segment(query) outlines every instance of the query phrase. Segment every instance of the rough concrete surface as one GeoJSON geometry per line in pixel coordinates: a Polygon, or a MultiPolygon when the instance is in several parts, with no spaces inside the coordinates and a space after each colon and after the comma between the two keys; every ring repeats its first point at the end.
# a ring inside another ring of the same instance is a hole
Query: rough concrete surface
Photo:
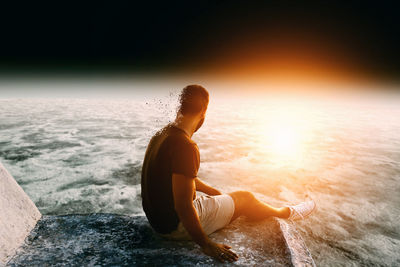
{"type": "Polygon", "coordinates": [[[288,223],[283,220],[279,219],[280,228],[283,234],[286,245],[289,252],[291,261],[293,266],[298,267],[302,266],[306,267],[316,267],[315,263],[308,249],[301,236],[295,228],[295,226],[290,223],[288,223]]]}
{"type": "Polygon", "coordinates": [[[17,248],[22,245],[25,239],[29,234],[31,230],[35,227],[37,221],[41,218],[41,214],[35,205],[0,162],[0,266],[4,264],[10,256],[12,256],[17,248]]]}
{"type": "MultiPolygon", "coordinates": [[[[144,216],[131,216],[112,214],[75,214],[60,216],[46,215],[42,216],[37,208],[0,162],[0,266],[111,266],[154,265],[182,266],[197,265],[220,266],[220,263],[202,253],[199,247],[193,241],[170,241],[162,238],[154,232],[144,216]]],[[[316,266],[300,235],[292,224],[279,219],[271,218],[258,222],[251,222],[241,217],[223,229],[209,236],[217,242],[229,244],[240,257],[233,265],[241,266],[316,266]]]]}
{"type": "Polygon", "coordinates": [[[231,245],[233,250],[240,256],[239,260],[233,264],[221,264],[203,253],[198,245],[191,241],[175,241],[165,240],[154,232],[144,216],[129,216],[113,214],[91,214],[77,215],[56,216],[44,215],[26,240],[23,246],[19,248],[16,254],[8,263],[8,267],[28,266],[176,266],[291,266],[290,257],[282,234],[277,221],[272,218],[258,223],[248,222],[241,217],[227,227],[210,235],[213,240],[231,245]]]}

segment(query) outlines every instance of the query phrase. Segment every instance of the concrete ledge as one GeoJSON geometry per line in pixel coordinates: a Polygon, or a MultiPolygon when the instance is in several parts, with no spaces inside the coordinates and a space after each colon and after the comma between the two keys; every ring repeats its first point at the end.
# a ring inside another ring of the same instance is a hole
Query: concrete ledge
{"type": "MultiPolygon", "coordinates": [[[[188,266],[193,265],[222,266],[218,262],[202,253],[199,247],[192,242],[184,241],[168,241],[155,234],[144,216],[129,216],[113,214],[94,214],[55,216],[42,216],[37,208],[0,162],[0,266],[35,266],[60,265],[77,266],[100,265],[104,266],[161,265],[188,266]]],[[[236,220],[231,224],[210,236],[214,241],[228,244],[241,256],[235,266],[316,266],[301,236],[296,230],[294,225],[283,220],[271,218],[258,222],[250,222],[241,217],[236,220]]]]}
{"type": "Polygon", "coordinates": [[[13,256],[17,248],[22,245],[25,239],[29,234],[31,230],[35,227],[37,221],[41,218],[41,214],[35,205],[0,162],[0,265],[5,264],[10,257],[13,256]]]}
{"type": "Polygon", "coordinates": [[[311,267],[316,267],[315,263],[310,253],[301,236],[297,231],[293,225],[283,220],[278,219],[280,226],[281,230],[283,234],[287,249],[288,249],[292,265],[296,267],[304,266],[311,267]]]}
{"type": "MultiPolygon", "coordinates": [[[[163,239],[152,230],[145,216],[131,216],[97,213],[99,214],[80,214],[58,216],[44,215],[39,221],[25,242],[6,265],[10,267],[31,266],[178,266],[230,266],[233,264],[221,264],[203,253],[198,245],[191,241],[172,241],[163,239]]],[[[289,254],[277,221],[273,218],[260,222],[247,222],[244,218],[240,218],[227,227],[211,235],[213,240],[231,245],[240,256],[234,266],[278,266],[285,267],[291,265],[289,254]]]]}

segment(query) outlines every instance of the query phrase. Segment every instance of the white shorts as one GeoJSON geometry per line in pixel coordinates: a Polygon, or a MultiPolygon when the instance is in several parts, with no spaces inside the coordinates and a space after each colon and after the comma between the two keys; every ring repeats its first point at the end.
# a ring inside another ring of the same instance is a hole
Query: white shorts
{"type": "MultiPolygon", "coordinates": [[[[234,202],[231,196],[226,194],[221,195],[213,196],[204,195],[197,198],[193,202],[194,206],[198,214],[200,221],[200,223],[205,233],[208,235],[224,227],[229,224],[235,210],[234,202]]],[[[168,239],[179,240],[192,240],[189,234],[186,230],[181,222],[179,222],[177,229],[172,232],[168,234],[159,234],[163,237],[168,239]]]]}

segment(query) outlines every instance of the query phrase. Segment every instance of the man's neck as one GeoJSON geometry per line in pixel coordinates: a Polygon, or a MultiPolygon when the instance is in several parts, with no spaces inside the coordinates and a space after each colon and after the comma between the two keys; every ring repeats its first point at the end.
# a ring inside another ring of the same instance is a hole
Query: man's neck
{"type": "Polygon", "coordinates": [[[185,132],[186,132],[189,137],[191,138],[193,134],[193,131],[191,129],[192,127],[190,123],[185,121],[181,119],[176,119],[173,123],[173,125],[179,128],[185,132]]]}

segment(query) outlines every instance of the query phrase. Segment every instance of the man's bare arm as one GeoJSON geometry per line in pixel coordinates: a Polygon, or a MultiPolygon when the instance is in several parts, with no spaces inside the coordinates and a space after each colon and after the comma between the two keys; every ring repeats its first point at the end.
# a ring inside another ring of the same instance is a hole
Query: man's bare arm
{"type": "Polygon", "coordinates": [[[212,196],[215,195],[221,195],[222,193],[218,190],[215,188],[214,188],[203,181],[198,177],[196,177],[195,180],[196,191],[199,191],[212,196]]]}
{"type": "Polygon", "coordinates": [[[188,232],[191,236],[193,240],[202,247],[209,243],[210,241],[208,237],[204,232],[201,226],[198,215],[194,207],[193,202],[193,192],[195,188],[194,180],[179,174],[173,174],[172,179],[174,202],[175,209],[183,225],[188,232]]]}
{"type": "Polygon", "coordinates": [[[203,230],[196,210],[194,207],[192,198],[195,187],[195,181],[183,175],[174,173],[172,176],[172,185],[174,201],[174,206],[180,220],[187,231],[195,242],[200,245],[204,253],[217,259],[223,262],[226,261],[232,261],[237,260],[238,256],[234,252],[230,250],[230,246],[216,243],[209,239],[209,238],[203,230]]]}

